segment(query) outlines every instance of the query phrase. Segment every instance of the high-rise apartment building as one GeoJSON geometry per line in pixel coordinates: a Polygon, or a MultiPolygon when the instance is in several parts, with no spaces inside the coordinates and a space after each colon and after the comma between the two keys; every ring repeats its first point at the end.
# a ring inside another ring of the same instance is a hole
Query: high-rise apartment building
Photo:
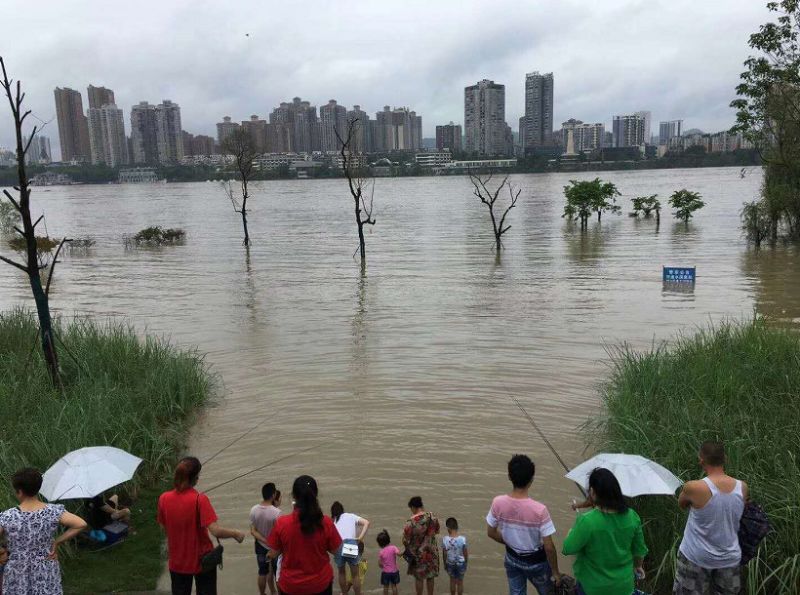
{"type": "Polygon", "coordinates": [[[559,144],[568,150],[572,149],[575,153],[586,152],[603,147],[605,143],[605,126],[601,123],[585,123],[579,120],[571,119],[562,123],[561,136],[559,144]],[[570,136],[572,142],[570,146],[570,136]]]}
{"type": "Polygon", "coordinates": [[[436,149],[441,150],[447,149],[452,153],[460,153],[462,149],[462,129],[461,125],[456,125],[451,121],[449,124],[436,126],[436,149]]]}
{"type": "MultiPolygon", "coordinates": [[[[52,160],[52,156],[50,143],[50,139],[37,133],[31,142],[25,157],[26,164],[30,165],[41,164],[49,164],[52,160]]],[[[23,145],[27,145],[30,137],[23,135],[23,145]]]]}
{"type": "Polygon", "coordinates": [[[267,152],[267,140],[268,124],[266,120],[259,119],[258,115],[251,115],[250,120],[244,121],[241,122],[242,129],[249,133],[252,139],[255,151],[260,154],[267,152]]]}
{"type": "Polygon", "coordinates": [[[347,112],[347,121],[348,125],[354,121],[354,131],[353,152],[371,153],[375,151],[372,135],[374,129],[372,125],[368,113],[361,109],[360,105],[354,105],[352,110],[347,112]]]}
{"type": "Polygon", "coordinates": [[[282,102],[269,116],[270,125],[268,143],[271,147],[282,147],[280,151],[274,149],[270,152],[299,152],[309,153],[322,148],[321,129],[317,115],[316,107],[296,96],[291,102],[282,102]]]}
{"type": "Polygon", "coordinates": [[[92,164],[104,164],[110,167],[118,167],[129,163],[128,145],[125,132],[123,111],[114,104],[105,103],[102,107],[89,108],[88,112],[91,158],[92,164]]]}
{"type": "Polygon", "coordinates": [[[639,115],[633,114],[631,115],[618,115],[613,117],[612,125],[613,129],[614,147],[624,147],[641,146],[645,144],[645,118],[639,115]]]}
{"type": "Polygon", "coordinates": [[[464,108],[465,150],[469,153],[475,153],[479,155],[507,155],[507,140],[505,114],[505,87],[490,80],[484,79],[473,85],[465,88],[465,97],[464,108]]]}
{"type": "Polygon", "coordinates": [[[180,107],[170,100],[163,100],[161,104],[156,106],[157,141],[159,164],[172,164],[180,162],[183,155],[183,143],[180,107]]]}
{"type": "Polygon", "coordinates": [[[155,165],[159,164],[158,145],[158,126],[156,112],[156,106],[143,101],[131,108],[131,162],[137,165],[155,165]]]}
{"type": "Polygon", "coordinates": [[[319,118],[321,126],[321,131],[322,151],[339,151],[341,147],[341,143],[337,140],[337,132],[344,138],[347,133],[347,111],[345,107],[337,104],[336,100],[331,99],[327,104],[319,107],[319,118]]]}
{"type": "Polygon", "coordinates": [[[671,139],[679,137],[682,135],[682,120],[673,120],[671,121],[662,121],[659,125],[659,145],[669,145],[671,139]]]}
{"type": "Polygon", "coordinates": [[[416,150],[422,148],[422,118],[416,112],[405,107],[392,109],[385,105],[383,110],[376,113],[376,121],[374,129],[375,151],[398,151],[416,150]]]}
{"type": "Polygon", "coordinates": [[[61,151],[61,160],[65,162],[78,161],[89,161],[91,156],[87,117],[84,113],[80,92],[67,88],[56,88],[54,93],[61,151]]]}
{"type": "Polygon", "coordinates": [[[221,147],[226,137],[241,126],[236,122],[232,122],[231,116],[225,116],[222,122],[216,124],[217,134],[217,141],[221,147]]]}
{"type": "Polygon", "coordinates": [[[87,89],[89,108],[90,109],[103,107],[104,105],[115,104],[115,99],[113,91],[104,87],[96,87],[90,84],[87,89]]]}
{"type": "Polygon", "coordinates": [[[216,154],[215,138],[204,135],[194,135],[186,131],[182,131],[184,154],[185,157],[208,156],[216,154]]]}
{"type": "Polygon", "coordinates": [[[644,125],[644,143],[651,143],[651,125],[652,115],[651,111],[645,110],[634,112],[634,115],[638,116],[643,119],[644,125]]]}
{"type": "Polygon", "coordinates": [[[520,133],[523,139],[523,149],[529,149],[542,146],[548,146],[552,145],[554,80],[553,73],[541,74],[538,71],[526,74],[525,89],[525,114],[520,122],[520,133]]]}

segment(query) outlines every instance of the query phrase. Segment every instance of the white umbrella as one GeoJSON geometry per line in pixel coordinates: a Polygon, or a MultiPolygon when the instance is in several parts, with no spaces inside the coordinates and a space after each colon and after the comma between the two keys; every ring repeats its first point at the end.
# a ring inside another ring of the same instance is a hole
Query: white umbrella
{"type": "Polygon", "coordinates": [[[597,468],[606,468],[614,474],[620,485],[623,495],[630,497],[645,495],[673,495],[683,482],[666,468],[648,459],[637,455],[600,453],[576,467],[565,476],[588,490],[588,479],[592,471],[597,468]]]}
{"type": "Polygon", "coordinates": [[[86,447],[69,453],[60,459],[45,472],[40,493],[50,501],[91,498],[108,489],[131,479],[143,460],[120,449],[113,447],[86,447]]]}

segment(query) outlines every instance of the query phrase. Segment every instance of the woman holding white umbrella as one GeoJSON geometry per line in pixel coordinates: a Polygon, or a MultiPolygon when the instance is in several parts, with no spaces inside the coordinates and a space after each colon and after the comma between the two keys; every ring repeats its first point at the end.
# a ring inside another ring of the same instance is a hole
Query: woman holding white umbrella
{"type": "Polygon", "coordinates": [[[12,477],[12,483],[19,505],[0,514],[0,532],[7,535],[10,554],[4,573],[3,592],[7,595],[28,595],[32,593],[46,593],[50,595],[61,595],[62,591],[60,568],[58,562],[58,545],[75,537],[87,527],[86,521],[77,516],[65,511],[64,506],[44,503],[37,497],[42,484],[42,474],[36,469],[28,468],[17,471],[12,477]],[[55,533],[60,525],[67,530],[54,540],[55,533]]]}
{"type": "Polygon", "coordinates": [[[635,587],[634,575],[644,579],[643,560],[648,551],[644,541],[641,521],[637,513],[627,506],[619,483],[613,473],[604,468],[596,468],[589,476],[589,499],[595,508],[579,517],[563,543],[563,554],[577,556],[573,567],[578,584],[578,593],[582,595],[622,595],[633,594],[635,587]]]}

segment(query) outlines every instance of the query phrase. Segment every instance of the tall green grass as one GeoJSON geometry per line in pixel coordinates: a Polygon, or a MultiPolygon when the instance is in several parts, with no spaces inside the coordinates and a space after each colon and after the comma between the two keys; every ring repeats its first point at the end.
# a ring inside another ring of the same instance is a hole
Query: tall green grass
{"type": "MultiPolygon", "coordinates": [[[[744,574],[743,592],[749,594],[794,594],[800,592],[800,430],[800,340],[794,332],[769,327],[762,319],[749,322],[727,322],[642,353],[624,347],[613,353],[612,375],[603,390],[604,412],[599,421],[591,425],[593,445],[604,451],[634,453],[656,460],[686,480],[701,477],[696,455],[702,440],[723,440],[729,457],[728,472],[750,484],[751,497],[763,505],[775,529],[762,544],[758,558],[750,562],[744,574]]],[[[675,565],[675,557],[687,516],[672,497],[637,498],[635,505],[645,524],[645,535],[649,548],[650,588],[655,593],[670,593],[675,565]]]]}
{"type": "Polygon", "coordinates": [[[151,337],[139,338],[131,327],[113,323],[99,324],[87,319],[56,321],[56,332],[64,390],[52,386],[39,348],[36,319],[31,313],[19,310],[0,315],[0,501],[0,511],[15,504],[8,478],[19,467],[32,466],[44,470],[69,451],[87,446],[115,445],[144,459],[128,491],[139,492],[132,511],[137,533],[121,545],[101,553],[80,552],[64,559],[64,584],[67,593],[90,593],[155,588],[161,566],[161,532],[155,522],[155,507],[158,490],[164,487],[182,448],[195,414],[209,400],[214,384],[203,359],[195,352],[179,350],[163,340],[151,337]]]}

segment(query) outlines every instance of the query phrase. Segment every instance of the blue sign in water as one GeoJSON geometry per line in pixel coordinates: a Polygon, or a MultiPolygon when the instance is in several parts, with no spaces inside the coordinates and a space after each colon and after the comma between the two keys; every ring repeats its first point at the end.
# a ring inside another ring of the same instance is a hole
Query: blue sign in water
{"type": "Polygon", "coordinates": [[[694,284],[696,276],[696,267],[663,267],[663,283],[681,283],[694,284]]]}

